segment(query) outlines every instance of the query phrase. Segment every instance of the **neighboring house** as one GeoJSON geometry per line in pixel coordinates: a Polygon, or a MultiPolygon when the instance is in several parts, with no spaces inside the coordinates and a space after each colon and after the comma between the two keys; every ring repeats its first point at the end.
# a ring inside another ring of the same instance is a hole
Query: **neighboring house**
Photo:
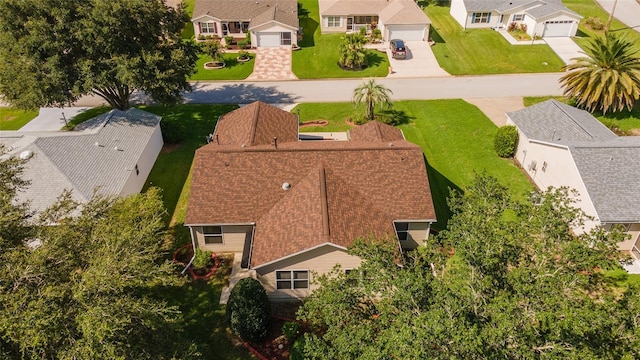
{"type": "Polygon", "coordinates": [[[464,29],[483,28],[508,28],[509,24],[515,23],[519,26],[524,23],[527,28],[526,33],[532,37],[568,37],[575,36],[581,16],[563,5],[561,0],[451,0],[450,14],[464,29]]]}
{"type": "Polygon", "coordinates": [[[371,236],[390,239],[402,249],[414,249],[427,239],[431,223],[436,221],[422,149],[405,140],[401,130],[373,121],[351,130],[347,141],[329,140],[298,140],[298,116],[260,102],[256,102],[224,115],[218,121],[211,142],[196,151],[185,225],[189,227],[195,247],[216,252],[242,253],[242,267],[262,282],[271,299],[297,299],[309,295],[316,285],[312,284],[314,274],[328,273],[337,263],[344,269],[358,268],[361,259],[346,253],[355,238],[371,236]]]}
{"type": "Polygon", "coordinates": [[[618,245],[620,250],[630,253],[635,259],[640,260],[640,174],[640,136],[618,137],[587,112],[553,100],[549,100],[539,104],[507,114],[507,124],[516,126],[519,133],[519,139],[516,157],[526,172],[540,189],[565,186],[578,191],[577,205],[587,214],[595,219],[586,223],[583,230],[588,230],[598,225],[602,225],[607,228],[619,223],[630,235],[630,239],[618,245]]]}
{"type": "Polygon", "coordinates": [[[73,199],[80,202],[86,202],[95,194],[126,196],[140,191],[145,183],[148,176],[163,145],[160,127],[161,117],[136,109],[130,109],[126,111],[114,110],[80,124],[72,131],[27,132],[15,131],[0,132],[0,142],[8,148],[11,154],[27,160],[22,177],[32,183],[23,191],[18,192],[18,199],[22,201],[30,201],[33,210],[42,211],[55,202],[58,196],[65,190],[71,190],[73,199]]]}
{"type": "Polygon", "coordinates": [[[321,16],[321,33],[343,33],[358,32],[361,27],[365,27],[370,31],[372,22],[380,29],[384,40],[397,39],[408,41],[428,41],[431,21],[413,0],[319,0],[319,9],[321,16]]]}
{"type": "Polygon", "coordinates": [[[244,39],[250,33],[251,47],[273,47],[290,46],[296,42],[299,25],[298,18],[297,1],[291,0],[196,0],[193,15],[192,21],[196,38],[200,35],[220,37],[231,36],[237,39],[244,39]]]}

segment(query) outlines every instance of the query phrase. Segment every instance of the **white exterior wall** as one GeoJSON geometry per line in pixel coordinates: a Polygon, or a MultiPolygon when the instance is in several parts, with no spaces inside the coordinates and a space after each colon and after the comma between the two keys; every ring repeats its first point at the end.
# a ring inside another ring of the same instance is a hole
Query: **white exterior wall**
{"type": "Polygon", "coordinates": [[[466,25],[469,18],[467,11],[464,4],[463,0],[451,0],[450,15],[464,28],[466,28],[466,25]]]}
{"type": "Polygon", "coordinates": [[[214,22],[216,23],[216,33],[201,33],[206,36],[209,35],[216,35],[220,38],[222,38],[222,30],[221,23],[216,19],[212,17],[205,16],[203,17],[202,17],[197,20],[192,20],[192,22],[194,29],[194,34],[196,39],[201,34],[200,30],[200,26],[199,23],[203,23],[214,22]]]}
{"type": "MultiPolygon", "coordinates": [[[[491,15],[489,19],[489,23],[475,23],[477,24],[472,23],[473,15],[474,12],[469,12],[467,15],[465,29],[484,28],[489,28],[494,27],[498,25],[500,20],[500,14],[494,11],[495,12],[490,12],[491,15]]],[[[481,12],[477,12],[475,13],[479,13],[481,12]]]]}
{"type": "Polygon", "coordinates": [[[221,225],[223,236],[223,244],[206,244],[204,238],[202,226],[195,226],[191,227],[191,235],[197,247],[203,250],[206,250],[218,253],[221,252],[243,252],[247,235],[251,236],[253,231],[253,225],[221,225]]]}
{"type": "Polygon", "coordinates": [[[525,16],[523,23],[527,25],[527,34],[531,36],[532,38],[535,36],[542,36],[542,32],[540,29],[540,24],[539,24],[532,18],[526,15],[525,16]]]}
{"type": "Polygon", "coordinates": [[[345,33],[347,30],[347,21],[346,16],[340,16],[340,25],[342,26],[333,27],[329,27],[327,26],[328,20],[328,16],[322,16],[321,19],[321,33],[345,33]]]}
{"type": "Polygon", "coordinates": [[[153,167],[158,156],[163,146],[163,140],[161,132],[160,123],[158,123],[144,149],[137,161],[138,170],[138,174],[136,174],[135,165],[130,169],[126,169],[129,171],[129,176],[123,188],[120,193],[120,196],[125,196],[137,193],[142,189],[150,172],[153,167]]]}
{"type": "Polygon", "coordinates": [[[421,223],[413,222],[414,223],[409,223],[409,227],[407,232],[409,236],[408,236],[407,240],[401,241],[400,240],[400,244],[403,249],[409,250],[413,250],[419,246],[423,245],[428,237],[431,224],[426,222],[421,223]]]}
{"type": "Polygon", "coordinates": [[[564,15],[557,15],[559,16],[554,16],[547,18],[541,19],[537,19],[538,25],[536,28],[536,33],[542,36],[545,28],[544,21],[563,21],[570,20],[574,22],[571,25],[571,30],[569,34],[571,37],[575,36],[577,32],[580,19],[576,19],[575,17],[564,15]]]}
{"type": "Polygon", "coordinates": [[[272,300],[292,300],[305,298],[315,289],[320,286],[316,284],[312,284],[316,276],[330,272],[337,264],[341,264],[343,270],[356,268],[360,266],[361,259],[355,256],[349,255],[346,250],[343,250],[331,245],[325,245],[263,267],[259,267],[255,269],[258,279],[264,286],[268,296],[272,300]],[[282,289],[278,290],[276,287],[276,270],[309,270],[309,289],[282,289]]]}
{"type": "MultiPolygon", "coordinates": [[[[278,33],[287,32],[291,33],[291,44],[297,44],[297,29],[291,29],[290,27],[277,23],[269,23],[250,29],[251,35],[251,47],[258,47],[258,37],[259,33],[278,33]]],[[[289,45],[280,45],[283,46],[291,46],[289,45]]]]}

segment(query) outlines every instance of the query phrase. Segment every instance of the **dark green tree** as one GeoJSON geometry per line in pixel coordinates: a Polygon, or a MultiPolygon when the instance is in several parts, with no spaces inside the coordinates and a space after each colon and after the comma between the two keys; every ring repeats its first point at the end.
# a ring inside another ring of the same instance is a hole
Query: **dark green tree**
{"type": "Polygon", "coordinates": [[[383,109],[387,109],[392,107],[392,102],[390,98],[391,90],[382,85],[375,82],[375,79],[370,79],[354,89],[353,100],[354,105],[358,105],[364,103],[365,107],[365,117],[369,122],[375,119],[375,108],[378,104],[383,109]]]}
{"type": "Polygon", "coordinates": [[[271,318],[271,313],[269,301],[265,290],[258,280],[251,278],[243,278],[232,289],[226,308],[226,317],[231,330],[243,340],[256,341],[263,339],[267,334],[271,318]]]}
{"type": "Polygon", "coordinates": [[[599,229],[577,236],[570,229],[584,220],[584,215],[573,207],[567,189],[550,190],[537,194],[525,202],[514,201],[496,180],[482,176],[462,194],[454,193],[449,203],[454,213],[447,229],[429,240],[427,245],[401,258],[394,242],[358,241],[352,251],[364,260],[360,268],[345,274],[340,270],[319,279],[321,286],[305,303],[298,315],[319,330],[305,337],[305,358],[376,359],[483,359],[500,358],[513,359],[568,358],[572,359],[635,358],[639,356],[640,324],[636,321],[639,308],[637,289],[633,287],[625,291],[614,287],[605,280],[601,269],[619,268],[616,244],[624,237],[619,231],[605,232],[599,229]]]}
{"type": "Polygon", "coordinates": [[[193,73],[198,51],[196,45],[180,38],[181,30],[188,18],[182,5],[176,9],[169,7],[161,0],[8,0],[0,2],[0,92],[5,100],[21,108],[30,108],[55,105],[62,106],[68,105],[84,95],[96,95],[103,98],[114,108],[125,109],[129,107],[129,99],[134,91],[146,92],[155,101],[162,103],[174,103],[179,100],[182,92],[191,90],[186,78],[193,73]]]}
{"type": "Polygon", "coordinates": [[[359,70],[367,65],[367,51],[364,47],[366,40],[361,34],[357,33],[347,34],[340,45],[339,50],[339,58],[338,63],[341,67],[355,70],[359,70]]]}

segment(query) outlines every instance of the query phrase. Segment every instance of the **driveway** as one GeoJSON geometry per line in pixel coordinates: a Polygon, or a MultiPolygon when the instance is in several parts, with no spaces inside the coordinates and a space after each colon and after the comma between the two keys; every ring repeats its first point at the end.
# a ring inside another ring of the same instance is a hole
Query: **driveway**
{"type": "Polygon", "coordinates": [[[256,56],[253,73],[246,79],[250,81],[262,81],[285,80],[294,80],[298,78],[292,73],[292,52],[291,48],[281,47],[259,48],[258,47],[255,52],[256,56]]]}
{"type": "Polygon", "coordinates": [[[60,131],[65,125],[65,120],[69,120],[78,114],[88,109],[88,107],[67,107],[63,108],[40,108],[39,115],[17,131],[23,132],[46,131],[60,131]]]}
{"type": "MultiPolygon", "coordinates": [[[[614,17],[626,25],[632,28],[636,31],[640,32],[640,4],[635,0],[618,0],[615,10],[614,17]]],[[[596,0],[602,6],[604,10],[610,14],[615,0],[596,0]]],[[[613,26],[611,30],[617,30],[613,26]]]]}
{"type": "Polygon", "coordinates": [[[389,78],[428,77],[434,77],[451,76],[440,67],[428,43],[424,41],[405,41],[408,51],[407,58],[401,60],[393,59],[392,55],[387,43],[385,43],[387,53],[392,71],[389,75],[389,78]]]}
{"type": "Polygon", "coordinates": [[[583,51],[571,38],[567,37],[548,37],[543,39],[555,53],[562,59],[565,64],[568,64],[573,61],[571,59],[578,57],[583,57],[586,55],[581,52],[583,51]]]}

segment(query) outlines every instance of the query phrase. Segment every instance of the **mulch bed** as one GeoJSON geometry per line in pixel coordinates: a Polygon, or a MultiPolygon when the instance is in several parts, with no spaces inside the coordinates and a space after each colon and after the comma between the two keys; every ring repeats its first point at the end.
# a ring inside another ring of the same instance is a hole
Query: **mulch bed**
{"type": "MultiPolygon", "coordinates": [[[[259,343],[247,343],[249,350],[262,360],[266,359],[271,360],[288,360],[290,355],[290,348],[293,344],[288,343],[287,339],[282,334],[282,328],[284,323],[288,321],[295,321],[290,319],[274,316],[272,319],[269,331],[265,340],[259,343]],[[278,348],[282,344],[282,349],[278,348]]],[[[308,327],[303,323],[300,329],[300,336],[306,332],[310,331],[308,327]]]]}
{"type": "Polygon", "coordinates": [[[324,126],[328,125],[328,121],[327,120],[319,119],[320,120],[316,120],[308,121],[300,123],[299,127],[303,127],[320,126],[324,126]]]}

